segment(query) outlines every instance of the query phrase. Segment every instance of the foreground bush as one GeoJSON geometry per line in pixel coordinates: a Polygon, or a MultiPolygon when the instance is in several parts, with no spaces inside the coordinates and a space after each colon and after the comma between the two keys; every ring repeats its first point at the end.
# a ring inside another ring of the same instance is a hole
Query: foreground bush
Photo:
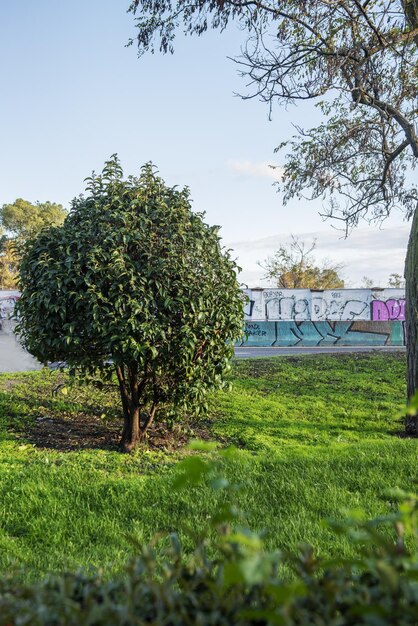
{"type": "Polygon", "coordinates": [[[173,534],[163,559],[157,559],[153,544],[139,548],[139,556],[131,561],[122,574],[116,579],[108,581],[99,573],[91,576],[81,573],[52,576],[39,583],[17,586],[10,580],[0,583],[0,626],[14,626],[26,624],[44,626],[129,626],[151,624],[156,626],[209,625],[357,626],[418,625],[418,555],[416,549],[416,517],[418,508],[416,496],[409,494],[392,494],[403,499],[397,511],[388,517],[367,521],[349,519],[343,523],[332,523],[335,532],[343,533],[357,545],[357,558],[326,561],[315,557],[311,548],[304,547],[298,555],[264,551],[260,536],[236,528],[240,515],[234,503],[240,491],[214,472],[214,464],[197,457],[190,457],[181,464],[182,470],[177,480],[177,488],[192,488],[202,480],[210,481],[214,489],[220,491],[219,506],[212,518],[208,534],[198,539],[193,555],[184,555],[177,536],[173,534]],[[216,528],[216,547],[207,548],[209,535],[216,528]],[[405,536],[413,547],[409,550],[405,544],[405,536]]]}

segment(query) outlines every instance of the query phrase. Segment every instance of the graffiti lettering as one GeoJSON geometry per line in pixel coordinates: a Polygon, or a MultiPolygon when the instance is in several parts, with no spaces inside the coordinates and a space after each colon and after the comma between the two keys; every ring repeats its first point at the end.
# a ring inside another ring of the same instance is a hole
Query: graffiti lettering
{"type": "Polygon", "coordinates": [[[357,319],[364,319],[364,315],[368,315],[369,304],[367,300],[327,300],[323,297],[315,296],[311,299],[305,298],[296,299],[294,295],[289,297],[283,296],[266,300],[266,320],[292,320],[296,321],[313,320],[322,320],[349,321],[357,319]]]}
{"type": "Polygon", "coordinates": [[[247,322],[246,326],[245,331],[247,335],[251,337],[252,336],[262,337],[266,336],[267,332],[261,328],[259,324],[254,323],[252,324],[248,324],[247,322]]]}
{"type": "Polygon", "coordinates": [[[310,319],[310,308],[308,299],[297,299],[293,296],[288,297],[274,298],[266,301],[266,315],[267,319],[271,319],[286,320],[290,319],[301,320],[306,320],[310,319]]]}
{"type": "Polygon", "coordinates": [[[247,317],[251,317],[252,315],[255,303],[255,301],[254,300],[250,300],[246,302],[244,309],[244,315],[247,317]]]}
{"type": "Polygon", "coordinates": [[[340,300],[333,299],[328,301],[322,297],[315,296],[312,300],[312,320],[325,320],[348,321],[356,319],[362,319],[368,308],[368,302],[363,300],[341,300],[341,294],[335,294],[340,300]]]}
{"type": "Polygon", "coordinates": [[[379,321],[404,320],[404,291],[399,289],[382,289],[377,292],[370,289],[348,289],[319,291],[307,289],[250,289],[245,290],[250,300],[245,309],[245,319],[249,321],[358,321],[375,320],[379,321]]]}
{"type": "Polygon", "coordinates": [[[391,334],[391,327],[386,323],[381,323],[380,326],[375,323],[362,321],[358,322],[312,322],[284,322],[278,323],[276,345],[281,346],[309,346],[332,345],[357,346],[360,345],[384,345],[388,344],[391,334]]]}
{"type": "Polygon", "coordinates": [[[371,319],[374,320],[380,320],[384,321],[393,320],[405,321],[405,299],[399,298],[401,299],[389,299],[385,301],[379,300],[375,300],[372,302],[371,319]]]}

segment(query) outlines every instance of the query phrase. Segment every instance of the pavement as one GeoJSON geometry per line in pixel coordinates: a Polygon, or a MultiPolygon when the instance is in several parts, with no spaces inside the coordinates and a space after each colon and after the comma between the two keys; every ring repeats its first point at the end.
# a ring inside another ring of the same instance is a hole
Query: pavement
{"type": "Polygon", "coordinates": [[[5,320],[3,328],[0,332],[0,373],[26,371],[39,369],[43,366],[22,348],[16,338],[8,322],[5,320]]]}
{"type": "Polygon", "coordinates": [[[238,358],[252,358],[261,357],[284,356],[291,356],[315,354],[319,354],[323,353],[332,354],[355,353],[360,352],[405,352],[406,348],[402,346],[336,346],[322,347],[246,347],[235,347],[235,356],[238,358]]]}

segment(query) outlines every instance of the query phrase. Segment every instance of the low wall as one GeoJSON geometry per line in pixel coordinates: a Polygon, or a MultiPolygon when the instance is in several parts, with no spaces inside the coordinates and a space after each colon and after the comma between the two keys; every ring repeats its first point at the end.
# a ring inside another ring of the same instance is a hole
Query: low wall
{"type": "Polygon", "coordinates": [[[10,290],[8,291],[0,290],[0,330],[5,331],[6,327],[10,330],[10,318],[13,313],[15,304],[19,298],[19,292],[10,290]]]}
{"type": "MultiPolygon", "coordinates": [[[[250,301],[245,308],[245,332],[243,338],[237,345],[242,346],[276,346],[281,347],[304,346],[349,346],[372,345],[405,346],[404,331],[404,291],[397,289],[373,290],[344,290],[332,291],[260,289],[246,291],[250,301]],[[328,319],[321,319],[326,314],[328,319]]],[[[20,293],[16,291],[0,291],[0,328],[3,320],[3,332],[5,329],[5,322],[10,316],[20,293]]]]}
{"type": "Polygon", "coordinates": [[[16,302],[19,298],[19,292],[14,290],[0,290],[0,317],[6,318],[9,317],[12,313],[16,302]]]}
{"type": "Polygon", "coordinates": [[[241,342],[237,342],[237,346],[256,346],[260,347],[273,346],[281,347],[308,346],[329,346],[333,345],[344,346],[401,346],[405,345],[403,322],[398,321],[274,321],[245,322],[245,333],[241,342]]]}

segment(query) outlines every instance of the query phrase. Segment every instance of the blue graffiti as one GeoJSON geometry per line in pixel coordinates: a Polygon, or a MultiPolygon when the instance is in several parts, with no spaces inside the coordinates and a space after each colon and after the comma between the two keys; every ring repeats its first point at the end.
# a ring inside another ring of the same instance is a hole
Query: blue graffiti
{"type": "Polygon", "coordinates": [[[332,345],[349,346],[372,345],[378,346],[385,345],[405,345],[403,323],[399,321],[374,322],[368,321],[349,321],[343,322],[321,321],[314,322],[310,321],[277,321],[275,322],[247,322],[245,326],[245,333],[240,345],[255,346],[275,346],[279,347],[310,346],[328,346],[332,345]]]}

